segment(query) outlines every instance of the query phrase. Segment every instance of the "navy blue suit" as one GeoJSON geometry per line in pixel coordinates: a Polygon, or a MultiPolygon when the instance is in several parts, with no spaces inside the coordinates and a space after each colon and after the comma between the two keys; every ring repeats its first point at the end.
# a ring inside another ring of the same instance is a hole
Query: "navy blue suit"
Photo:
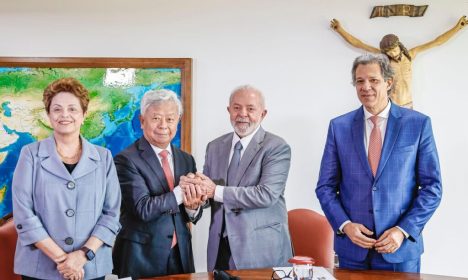
{"type": "Polygon", "coordinates": [[[393,253],[381,255],[388,263],[399,263],[419,258],[424,251],[422,233],[424,227],[440,203],[442,191],[439,161],[429,117],[415,111],[402,108],[392,103],[380,160],[375,179],[372,173],[367,159],[364,139],[365,131],[363,107],[331,120],[317,184],[316,192],[323,210],[335,232],[335,250],[339,257],[351,260],[364,261],[369,251],[356,245],[345,235],[340,233],[339,228],[346,220],[362,224],[375,233],[377,239],[387,229],[398,226],[409,234],[409,238],[404,240],[400,248],[393,253]]]}
{"type": "MultiPolygon", "coordinates": [[[[121,277],[130,276],[134,279],[156,276],[167,275],[168,262],[174,229],[177,235],[177,242],[180,253],[181,262],[184,274],[195,272],[191,241],[191,234],[187,224],[190,220],[183,205],[178,205],[175,196],[170,190],[162,168],[157,156],[147,140],[142,137],[114,158],[121,187],[123,202],[122,200],[121,219],[122,229],[117,238],[113,252],[114,272],[121,277]]],[[[180,176],[190,172],[195,173],[196,169],[195,162],[192,156],[171,145],[173,156],[175,185],[178,185],[180,176]]]]}

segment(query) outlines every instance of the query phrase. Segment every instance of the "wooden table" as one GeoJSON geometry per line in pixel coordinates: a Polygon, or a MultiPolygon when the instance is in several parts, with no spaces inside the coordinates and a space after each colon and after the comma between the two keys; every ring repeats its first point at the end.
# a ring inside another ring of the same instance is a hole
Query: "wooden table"
{"type": "MultiPolygon", "coordinates": [[[[353,271],[341,269],[328,269],[333,276],[339,280],[364,280],[368,279],[377,280],[414,280],[418,279],[429,280],[456,280],[467,279],[465,278],[453,277],[427,274],[407,273],[403,273],[384,271],[353,271]]],[[[258,279],[267,280],[271,279],[272,269],[258,269],[256,270],[247,270],[229,271],[232,275],[239,276],[243,280],[254,280],[258,279]]],[[[212,273],[202,272],[203,273],[183,274],[160,277],[148,278],[149,279],[164,279],[168,280],[177,279],[181,280],[192,279],[214,279],[212,273]]]]}

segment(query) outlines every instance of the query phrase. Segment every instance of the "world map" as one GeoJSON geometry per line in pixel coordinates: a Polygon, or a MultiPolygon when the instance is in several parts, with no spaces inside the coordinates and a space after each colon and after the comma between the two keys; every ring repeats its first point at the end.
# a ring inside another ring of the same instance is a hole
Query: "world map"
{"type": "MultiPolygon", "coordinates": [[[[106,147],[115,155],[140,137],[142,133],[138,117],[140,113],[140,100],[146,91],[156,89],[169,89],[181,96],[181,70],[177,68],[147,68],[143,69],[121,68],[26,68],[0,67],[0,218],[12,211],[11,187],[13,174],[17,163],[21,148],[25,145],[35,141],[41,140],[51,135],[52,131],[42,100],[42,94],[47,85],[58,78],[69,77],[77,78],[89,91],[90,99],[87,116],[81,130],[81,134],[92,143],[98,145],[106,147]]],[[[180,147],[180,127],[173,141],[174,146],[180,147]]]]}

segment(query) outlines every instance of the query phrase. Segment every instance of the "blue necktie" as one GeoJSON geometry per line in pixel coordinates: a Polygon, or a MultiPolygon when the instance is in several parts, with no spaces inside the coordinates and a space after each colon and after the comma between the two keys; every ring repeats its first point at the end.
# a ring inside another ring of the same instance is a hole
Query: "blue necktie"
{"type": "MultiPolygon", "coordinates": [[[[237,172],[240,161],[241,156],[242,145],[240,141],[239,141],[235,144],[234,149],[233,156],[232,156],[230,164],[228,168],[228,176],[226,184],[228,186],[234,182],[236,177],[237,172]]],[[[225,222],[225,211],[223,207],[223,218],[221,231],[223,235],[223,237],[227,237],[226,227],[225,222]]]]}
{"type": "Polygon", "coordinates": [[[235,144],[234,149],[233,156],[232,156],[230,164],[228,168],[228,172],[227,185],[232,184],[234,183],[237,173],[240,161],[241,155],[242,145],[240,141],[239,141],[235,144]]]}

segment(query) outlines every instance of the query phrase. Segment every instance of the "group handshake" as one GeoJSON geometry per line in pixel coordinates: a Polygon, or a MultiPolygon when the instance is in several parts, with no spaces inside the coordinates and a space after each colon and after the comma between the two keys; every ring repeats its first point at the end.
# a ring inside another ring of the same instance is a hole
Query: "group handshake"
{"type": "Polygon", "coordinates": [[[211,179],[202,173],[199,172],[195,173],[189,173],[182,177],[181,175],[179,185],[183,191],[183,202],[185,207],[192,210],[196,210],[201,206],[205,204],[208,199],[214,197],[216,185],[211,179]]]}

